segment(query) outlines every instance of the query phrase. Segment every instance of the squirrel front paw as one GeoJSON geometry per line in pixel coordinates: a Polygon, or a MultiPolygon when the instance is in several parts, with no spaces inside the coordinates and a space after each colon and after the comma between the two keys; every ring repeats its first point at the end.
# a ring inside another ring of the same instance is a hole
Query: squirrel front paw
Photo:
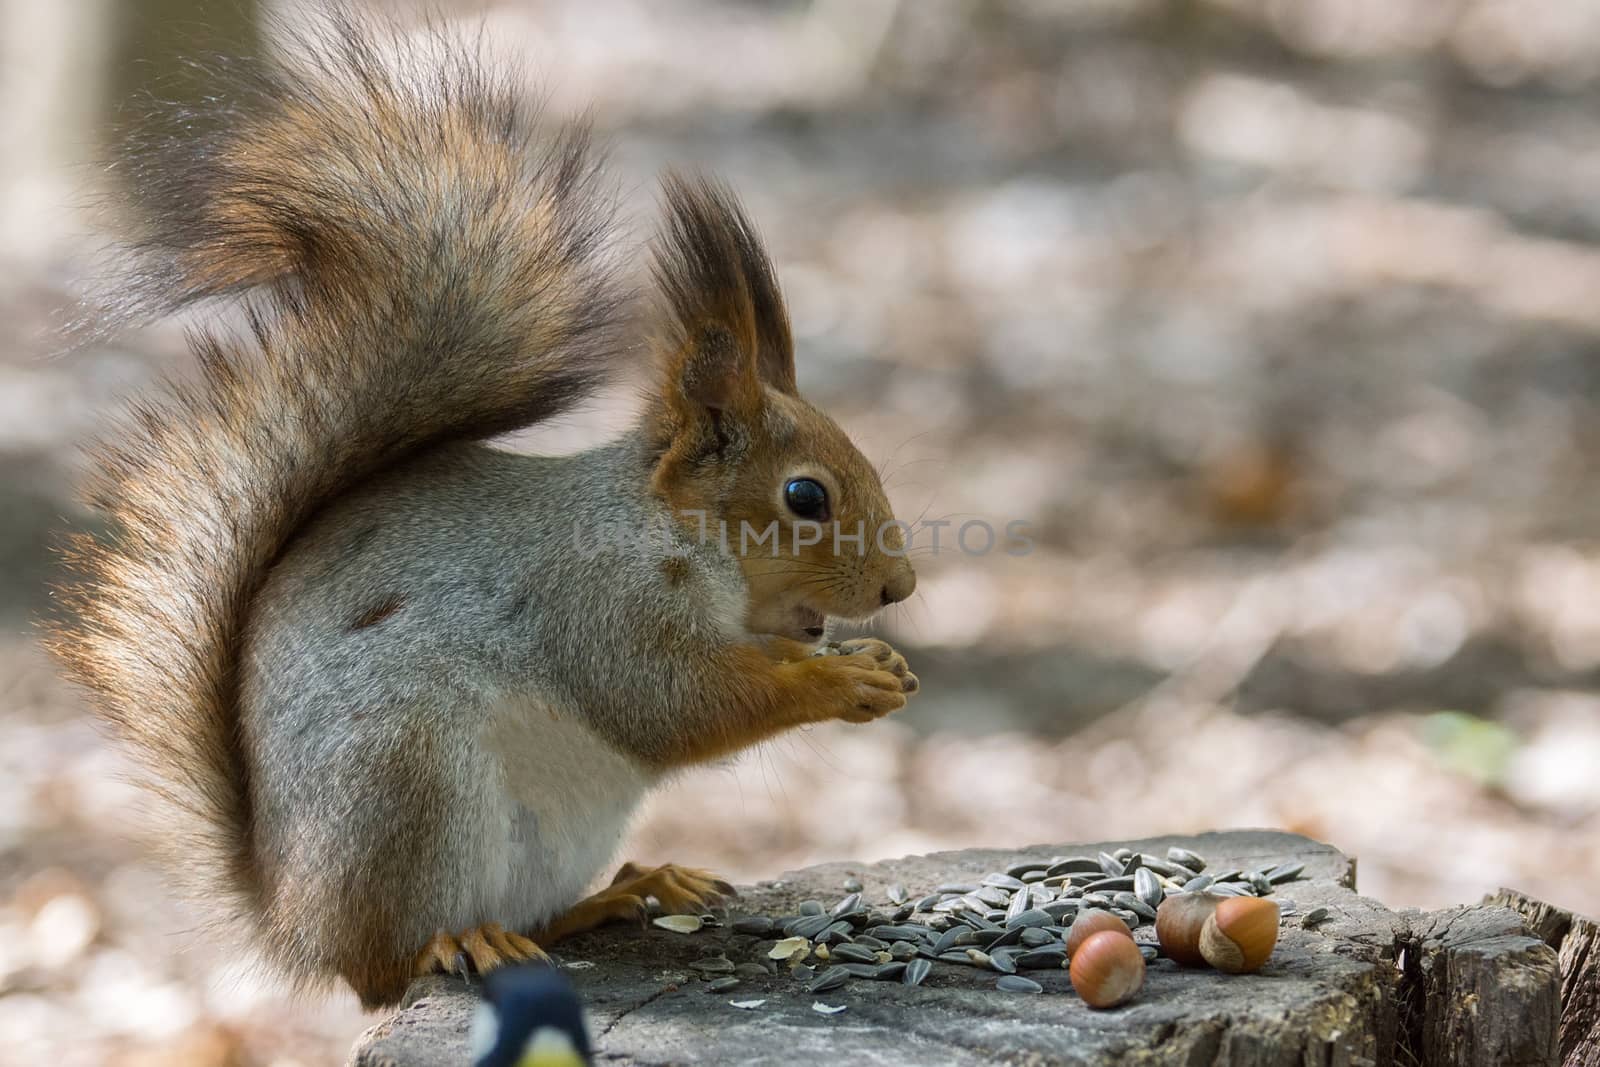
{"type": "Polygon", "coordinates": [[[857,638],[831,646],[815,662],[826,665],[833,714],[826,716],[853,723],[867,723],[897,710],[906,704],[908,696],[919,688],[918,678],[909,671],[905,658],[885,642],[874,638],[857,638]]]}

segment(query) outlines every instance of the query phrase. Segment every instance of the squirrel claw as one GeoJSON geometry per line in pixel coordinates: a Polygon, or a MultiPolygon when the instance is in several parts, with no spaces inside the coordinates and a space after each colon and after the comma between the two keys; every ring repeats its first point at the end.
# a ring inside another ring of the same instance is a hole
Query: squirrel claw
{"type": "Polygon", "coordinates": [[[735,888],[728,882],[705,871],[671,864],[648,868],[626,862],[608,887],[583,900],[536,935],[542,942],[549,943],[592,929],[610,921],[636,919],[646,927],[649,922],[648,897],[655,897],[665,913],[698,914],[738,895],[735,888]]]}
{"type": "Polygon", "coordinates": [[[413,968],[414,976],[439,973],[455,975],[468,981],[500,966],[527,961],[550,962],[548,956],[537,943],[518,934],[506,931],[498,923],[487,923],[462,932],[459,936],[445,931],[438,932],[417,955],[413,968]]]}

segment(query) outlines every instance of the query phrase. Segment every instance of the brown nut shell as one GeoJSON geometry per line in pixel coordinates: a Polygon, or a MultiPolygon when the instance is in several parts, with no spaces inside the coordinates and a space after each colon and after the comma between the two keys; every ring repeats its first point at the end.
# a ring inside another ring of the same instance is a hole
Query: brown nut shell
{"type": "Polygon", "coordinates": [[[1235,897],[1222,900],[1202,928],[1199,948],[1204,959],[1217,969],[1226,973],[1248,973],[1259,969],[1270,957],[1277,940],[1279,925],[1279,908],[1273,901],[1254,897],[1235,897]]]}
{"type": "Polygon", "coordinates": [[[1087,937],[1072,956],[1069,971],[1071,984],[1088,1006],[1098,1009],[1114,1007],[1132,998],[1142,986],[1145,975],[1145,961],[1137,945],[1131,937],[1108,930],[1103,930],[1087,937]]]}
{"type": "Polygon", "coordinates": [[[1165,955],[1182,966],[1197,967],[1205,965],[1205,960],[1200,950],[1200,938],[1205,921],[1213,914],[1223,897],[1207,893],[1184,893],[1165,898],[1157,909],[1156,928],[1157,938],[1165,955]]]}
{"type": "Polygon", "coordinates": [[[1097,933],[1104,932],[1118,933],[1132,940],[1132,933],[1124,921],[1105,909],[1093,908],[1079,914],[1068,931],[1065,944],[1069,958],[1076,954],[1077,950],[1088,938],[1097,933]]]}

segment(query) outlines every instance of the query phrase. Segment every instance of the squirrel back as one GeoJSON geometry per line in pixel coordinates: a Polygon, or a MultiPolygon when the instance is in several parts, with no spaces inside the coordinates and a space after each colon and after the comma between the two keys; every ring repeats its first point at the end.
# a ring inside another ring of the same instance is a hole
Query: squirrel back
{"type": "Polygon", "coordinates": [[[215,298],[239,297],[249,327],[244,336],[207,328],[192,337],[200,374],[134,406],[125,425],[93,455],[90,501],[112,518],[106,537],[77,539],[68,551],[76,574],[61,591],[64,620],[51,624],[50,645],[74,678],[90,690],[107,725],[135,750],[151,786],[186,818],[174,845],[210,893],[220,886],[237,913],[259,912],[260,881],[252,859],[250,769],[239,747],[236,663],[247,612],[271,565],[302,526],[324,506],[380,469],[444,441],[483,438],[553,417],[591,393],[607,374],[606,339],[619,302],[607,260],[613,213],[584,127],[544,130],[514,84],[434,29],[411,41],[334,18],[315,39],[301,41],[292,66],[243,72],[233,79],[228,105],[201,117],[173,114],[172,135],[153,138],[131,158],[125,186],[148,225],[122,302],[135,312],[170,310],[215,298]]]}

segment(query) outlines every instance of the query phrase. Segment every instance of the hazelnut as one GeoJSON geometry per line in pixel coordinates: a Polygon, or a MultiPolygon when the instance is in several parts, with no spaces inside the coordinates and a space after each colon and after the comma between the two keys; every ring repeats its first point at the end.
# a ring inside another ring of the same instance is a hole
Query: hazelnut
{"type": "Polygon", "coordinates": [[[1114,1007],[1132,998],[1141,987],[1145,976],[1145,961],[1136,943],[1125,933],[1103,930],[1087,937],[1072,955],[1069,971],[1071,984],[1088,1006],[1099,1009],[1114,1007]]]}
{"type": "Polygon", "coordinates": [[[1207,893],[1184,893],[1165,898],[1157,909],[1156,926],[1157,938],[1165,955],[1182,966],[1196,967],[1204,965],[1205,961],[1200,949],[1201,932],[1205,922],[1214,912],[1223,897],[1207,893]]]}
{"type": "Polygon", "coordinates": [[[1084,941],[1096,933],[1105,932],[1117,933],[1132,939],[1131,931],[1124,921],[1105,909],[1093,908],[1079,914],[1068,931],[1065,943],[1069,958],[1074,956],[1084,941]]]}
{"type": "Polygon", "coordinates": [[[1234,897],[1221,900],[1203,925],[1199,945],[1202,956],[1216,969],[1229,973],[1246,973],[1259,969],[1270,956],[1276,943],[1279,926],[1279,908],[1273,901],[1254,897],[1234,897]]]}

